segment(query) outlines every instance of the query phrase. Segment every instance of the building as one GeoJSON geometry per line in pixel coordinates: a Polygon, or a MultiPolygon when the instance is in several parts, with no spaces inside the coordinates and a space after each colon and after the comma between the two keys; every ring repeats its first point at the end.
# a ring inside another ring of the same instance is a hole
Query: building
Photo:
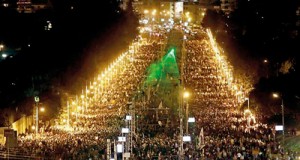
{"type": "Polygon", "coordinates": [[[18,0],[17,3],[17,11],[20,13],[35,13],[37,11],[45,9],[50,8],[51,4],[49,0],[18,0]]]}
{"type": "Polygon", "coordinates": [[[0,0],[1,6],[6,7],[11,7],[14,5],[8,0],[1,0],[3,1],[0,0]]]}
{"type": "Polygon", "coordinates": [[[24,134],[30,132],[31,128],[32,129],[31,127],[34,125],[33,121],[33,117],[32,115],[30,116],[24,116],[18,120],[16,121],[12,124],[12,128],[17,131],[18,134],[24,134]]]}
{"type": "Polygon", "coordinates": [[[184,8],[183,21],[186,22],[197,24],[200,24],[202,21],[205,15],[206,9],[206,8],[201,6],[197,3],[186,2],[185,4],[184,2],[184,8]]]}
{"type": "Polygon", "coordinates": [[[31,4],[32,6],[31,0],[18,0],[17,5],[17,11],[20,13],[31,13],[33,12],[32,8],[31,4]]]}
{"type": "Polygon", "coordinates": [[[4,146],[5,145],[5,141],[4,130],[9,128],[7,127],[0,127],[0,147],[1,145],[4,146]]]}
{"type": "Polygon", "coordinates": [[[14,130],[10,128],[6,127],[0,127],[0,145],[11,148],[12,147],[17,147],[17,131],[14,130]]]}
{"type": "MultiPolygon", "coordinates": [[[[199,3],[203,1],[185,0],[186,1],[173,0],[142,0],[140,1],[135,1],[135,9],[142,15],[144,19],[146,19],[148,23],[163,23],[168,21],[169,22],[179,23],[180,22],[197,24],[199,25],[202,21],[205,15],[207,5],[202,5],[199,3]]],[[[205,4],[212,2],[210,1],[205,1],[205,4]]]]}

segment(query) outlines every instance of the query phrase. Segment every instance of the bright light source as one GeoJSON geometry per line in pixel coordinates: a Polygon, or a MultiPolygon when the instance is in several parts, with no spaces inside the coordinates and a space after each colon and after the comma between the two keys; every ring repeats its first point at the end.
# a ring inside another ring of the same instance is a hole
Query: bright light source
{"type": "Polygon", "coordinates": [[[132,116],[128,115],[126,115],[126,120],[132,120],[132,116]]]}
{"type": "Polygon", "coordinates": [[[244,113],[250,113],[252,112],[248,109],[244,110],[244,113]]]}
{"type": "Polygon", "coordinates": [[[126,137],[118,137],[118,142],[126,142],[126,137]]]}
{"type": "Polygon", "coordinates": [[[125,133],[129,133],[129,128],[122,128],[122,131],[120,132],[125,133]]]}
{"type": "Polygon", "coordinates": [[[156,12],[157,12],[155,8],[152,12],[153,17],[155,14],[156,16],[156,12]]]}
{"type": "Polygon", "coordinates": [[[189,92],[185,91],[183,94],[184,99],[185,98],[188,98],[190,96],[189,92]]]}
{"type": "Polygon", "coordinates": [[[278,98],[280,96],[278,95],[280,94],[274,93],[271,95],[275,98],[278,98]]]}
{"type": "Polygon", "coordinates": [[[40,109],[41,112],[44,112],[45,110],[44,106],[43,108],[42,106],[40,109]]]}
{"type": "Polygon", "coordinates": [[[2,58],[6,58],[8,55],[4,53],[2,54],[2,58]]]}
{"type": "Polygon", "coordinates": [[[183,136],[183,142],[190,142],[191,141],[191,137],[189,136],[183,136]]]}
{"type": "Polygon", "coordinates": [[[188,122],[193,123],[195,122],[195,118],[193,117],[189,117],[188,120],[188,122]]]}
{"type": "Polygon", "coordinates": [[[276,125],[275,128],[276,131],[282,131],[283,129],[283,125],[276,125]]]}
{"type": "Polygon", "coordinates": [[[121,144],[117,144],[117,153],[122,153],[123,151],[123,145],[121,144]]]}

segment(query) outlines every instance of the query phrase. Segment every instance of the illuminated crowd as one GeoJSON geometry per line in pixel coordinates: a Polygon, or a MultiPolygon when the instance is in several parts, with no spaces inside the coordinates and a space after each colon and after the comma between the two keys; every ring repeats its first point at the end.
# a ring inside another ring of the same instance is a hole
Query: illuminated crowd
{"type": "MultiPolygon", "coordinates": [[[[264,119],[263,115],[256,113],[256,115],[249,110],[240,110],[239,107],[245,97],[246,85],[235,83],[232,73],[228,73],[229,64],[223,63],[219,58],[215,58],[216,54],[209,39],[209,33],[202,30],[196,30],[193,34],[189,34],[184,46],[186,51],[184,70],[184,85],[193,95],[191,99],[185,101],[185,107],[188,102],[190,105],[189,114],[196,119],[196,124],[190,126],[187,135],[191,135],[192,141],[183,143],[183,153],[184,159],[257,159],[261,160],[268,159],[292,159],[296,157],[295,153],[283,150],[282,144],[275,139],[275,127],[261,123],[264,119]],[[201,129],[204,131],[201,136],[201,129]]],[[[141,139],[137,139],[134,153],[137,159],[177,159],[180,154],[179,118],[171,123],[176,125],[176,127],[168,126],[162,126],[158,123],[154,113],[152,119],[146,119],[141,123],[149,123],[152,125],[146,125],[144,129],[140,134],[141,139]]],[[[161,114],[165,111],[159,111],[158,114],[161,114]]]]}
{"type": "Polygon", "coordinates": [[[89,103],[87,110],[83,112],[85,114],[79,114],[77,118],[78,123],[76,123],[71,127],[76,130],[82,132],[86,132],[104,130],[111,128],[113,130],[119,130],[118,125],[119,124],[106,126],[102,124],[106,124],[109,120],[111,125],[119,122],[112,122],[112,120],[118,119],[124,116],[124,114],[127,108],[125,108],[126,104],[131,101],[131,97],[138,91],[138,82],[142,81],[143,77],[145,71],[147,66],[156,58],[156,53],[159,49],[159,44],[147,44],[140,47],[138,52],[142,54],[137,54],[132,57],[128,57],[128,62],[124,64],[120,73],[109,83],[109,87],[107,87],[103,93],[101,92],[98,100],[94,103],[89,103]]]}
{"type": "Polygon", "coordinates": [[[187,87],[192,89],[193,97],[189,102],[192,107],[191,112],[197,119],[197,128],[203,128],[205,135],[203,151],[204,156],[208,158],[215,159],[229,158],[238,159],[252,159],[256,158],[261,159],[265,159],[270,156],[271,153],[278,153],[279,150],[277,142],[274,141],[271,127],[260,123],[256,123],[256,119],[248,109],[248,113],[244,113],[237,108],[241,105],[239,100],[243,99],[243,87],[236,87],[240,85],[235,83],[234,79],[231,74],[226,71],[230,66],[217,57],[221,56],[218,49],[214,49],[214,42],[210,42],[209,31],[206,32],[199,30],[194,35],[189,37],[185,44],[186,50],[186,57],[187,63],[184,76],[186,81],[187,87]]]}
{"type": "Polygon", "coordinates": [[[48,157],[54,159],[105,159],[106,141],[107,138],[116,138],[120,133],[120,129],[123,124],[124,116],[127,111],[127,103],[131,101],[133,96],[137,93],[140,82],[143,81],[146,69],[160,55],[163,43],[156,43],[157,38],[164,42],[164,37],[159,34],[152,34],[148,39],[140,37],[136,38],[135,46],[129,49],[129,51],[121,55],[121,60],[110,67],[102,74],[96,78],[99,81],[91,83],[78,97],[68,100],[71,102],[65,108],[63,113],[59,118],[55,120],[55,125],[47,127],[46,131],[37,135],[34,133],[20,136],[19,140],[20,148],[19,152],[29,156],[44,157],[48,157]],[[102,77],[105,77],[102,82],[102,77]]]}
{"type": "MultiPolygon", "coordinates": [[[[213,39],[210,30],[196,29],[184,34],[185,38],[183,43],[181,57],[178,61],[183,65],[183,83],[185,88],[190,91],[191,95],[190,99],[183,101],[183,107],[189,104],[189,115],[195,117],[196,122],[189,127],[189,133],[184,133],[192,136],[192,142],[184,142],[182,154],[187,159],[192,160],[203,159],[256,159],[261,160],[279,158],[284,154],[281,144],[275,140],[273,127],[262,123],[263,116],[258,114],[254,115],[250,110],[244,111],[239,110],[239,106],[244,102],[249,89],[245,84],[238,81],[233,77],[233,69],[221,53],[213,39]]],[[[123,54],[105,70],[94,78],[89,84],[84,87],[81,94],[68,99],[68,103],[64,108],[64,112],[54,121],[54,125],[47,127],[45,131],[39,134],[28,134],[19,136],[19,151],[25,155],[53,159],[106,159],[107,145],[107,138],[116,139],[120,134],[120,129],[124,124],[124,117],[128,112],[128,104],[140,90],[141,84],[145,78],[146,71],[150,64],[161,58],[165,50],[167,30],[157,28],[157,30],[143,31],[123,54]]],[[[171,118],[158,124],[156,116],[144,116],[148,113],[136,111],[140,116],[133,138],[132,155],[133,159],[149,160],[154,159],[177,160],[180,153],[180,135],[179,118],[171,118]]],[[[153,107],[149,95],[145,94],[143,100],[135,103],[136,107],[153,107]]],[[[167,118],[170,111],[160,111],[155,113],[167,118]]],[[[286,152],[285,157],[294,156],[286,152]]]]}

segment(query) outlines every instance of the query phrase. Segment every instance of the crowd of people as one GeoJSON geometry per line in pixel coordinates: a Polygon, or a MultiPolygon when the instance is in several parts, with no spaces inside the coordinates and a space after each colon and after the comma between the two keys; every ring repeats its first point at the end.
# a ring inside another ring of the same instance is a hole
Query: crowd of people
{"type": "Polygon", "coordinates": [[[204,31],[198,30],[195,35],[188,37],[184,46],[186,51],[185,55],[184,75],[183,73],[185,87],[189,89],[193,95],[191,99],[184,101],[184,105],[190,105],[189,114],[195,118],[197,122],[189,127],[189,132],[183,135],[190,135],[192,139],[191,142],[183,142],[183,151],[181,154],[180,147],[181,143],[180,138],[179,118],[171,123],[176,124],[175,128],[170,125],[163,126],[168,128],[163,128],[158,124],[155,125],[156,118],[153,113],[152,120],[147,119],[142,123],[151,123],[151,125],[146,126],[146,130],[151,130],[151,134],[144,131],[139,137],[144,137],[140,140],[137,140],[137,145],[135,151],[136,159],[178,159],[178,155],[182,155],[184,159],[256,159],[260,160],[271,159],[296,159],[296,153],[290,152],[284,149],[281,143],[275,139],[275,126],[261,123],[265,117],[259,113],[253,113],[249,110],[240,110],[235,89],[228,83],[226,75],[222,75],[222,65],[216,61],[207,36],[204,31]]]}
{"type": "MultiPolygon", "coordinates": [[[[43,133],[37,134],[33,133],[19,136],[19,148],[18,152],[27,156],[40,157],[43,159],[106,159],[106,146],[107,148],[106,139],[115,139],[121,134],[121,128],[124,124],[124,118],[128,110],[128,103],[132,101],[132,97],[139,91],[140,82],[142,82],[148,66],[160,56],[164,39],[162,35],[157,33],[150,36],[137,38],[135,44],[134,48],[127,52],[118,66],[110,73],[106,73],[105,77],[111,77],[104,80],[102,88],[96,88],[90,89],[88,93],[84,93],[85,97],[74,100],[76,108],[69,114],[70,118],[66,121],[66,116],[61,116],[55,120],[55,125],[48,127],[43,133]],[[161,42],[156,42],[158,38],[161,42]]],[[[72,108],[71,104],[69,107],[72,108]]]]}
{"type": "MultiPolygon", "coordinates": [[[[227,74],[223,73],[222,67],[225,66],[217,61],[214,53],[209,43],[209,38],[204,30],[198,29],[187,34],[182,46],[178,46],[181,52],[178,60],[179,66],[183,68],[182,78],[185,88],[189,89],[192,94],[190,99],[183,101],[183,110],[187,112],[185,106],[189,105],[189,115],[197,119],[194,124],[184,126],[184,135],[191,135],[191,142],[182,142],[180,123],[184,124],[180,118],[176,118],[180,111],[175,113],[171,110],[155,104],[153,98],[159,98],[146,93],[140,94],[140,88],[150,64],[161,58],[165,46],[170,46],[162,43],[175,41],[180,42],[173,39],[168,41],[166,37],[166,30],[162,29],[148,35],[146,39],[138,38],[132,50],[128,52],[117,67],[112,69],[111,73],[107,72],[104,79],[98,83],[106,85],[99,88],[92,88],[82,99],[78,98],[75,102],[78,108],[74,114],[69,113],[69,121],[62,121],[67,117],[63,116],[56,120],[56,124],[48,128],[42,134],[28,134],[18,136],[19,152],[25,155],[43,159],[107,159],[107,139],[117,139],[121,134],[121,127],[126,125],[123,117],[129,113],[128,103],[135,103],[137,116],[135,122],[136,126],[133,130],[132,150],[125,149],[131,153],[131,159],[149,160],[153,159],[162,160],[177,160],[181,156],[186,160],[209,159],[255,159],[259,160],[272,159],[293,159],[295,155],[285,150],[280,142],[276,141],[274,127],[261,123],[263,116],[256,113],[246,112],[239,110],[238,94],[227,74]],[[135,102],[131,101],[137,94],[142,97],[135,102]],[[155,108],[152,112],[146,108],[155,108]],[[187,126],[190,132],[185,132],[187,126]]],[[[112,147],[112,153],[111,158],[116,150],[112,147]]],[[[181,38],[176,35],[172,38],[181,38]]],[[[182,120],[186,121],[187,117],[182,120]]]]}

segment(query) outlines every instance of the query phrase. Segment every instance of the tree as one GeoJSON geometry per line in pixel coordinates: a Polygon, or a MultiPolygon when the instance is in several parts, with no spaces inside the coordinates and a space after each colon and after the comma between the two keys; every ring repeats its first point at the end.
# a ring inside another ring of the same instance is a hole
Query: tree
{"type": "Polygon", "coordinates": [[[280,70],[279,68],[279,72],[283,74],[287,74],[290,73],[291,70],[294,70],[294,63],[295,65],[294,59],[289,59],[285,61],[281,64],[280,70]]]}

